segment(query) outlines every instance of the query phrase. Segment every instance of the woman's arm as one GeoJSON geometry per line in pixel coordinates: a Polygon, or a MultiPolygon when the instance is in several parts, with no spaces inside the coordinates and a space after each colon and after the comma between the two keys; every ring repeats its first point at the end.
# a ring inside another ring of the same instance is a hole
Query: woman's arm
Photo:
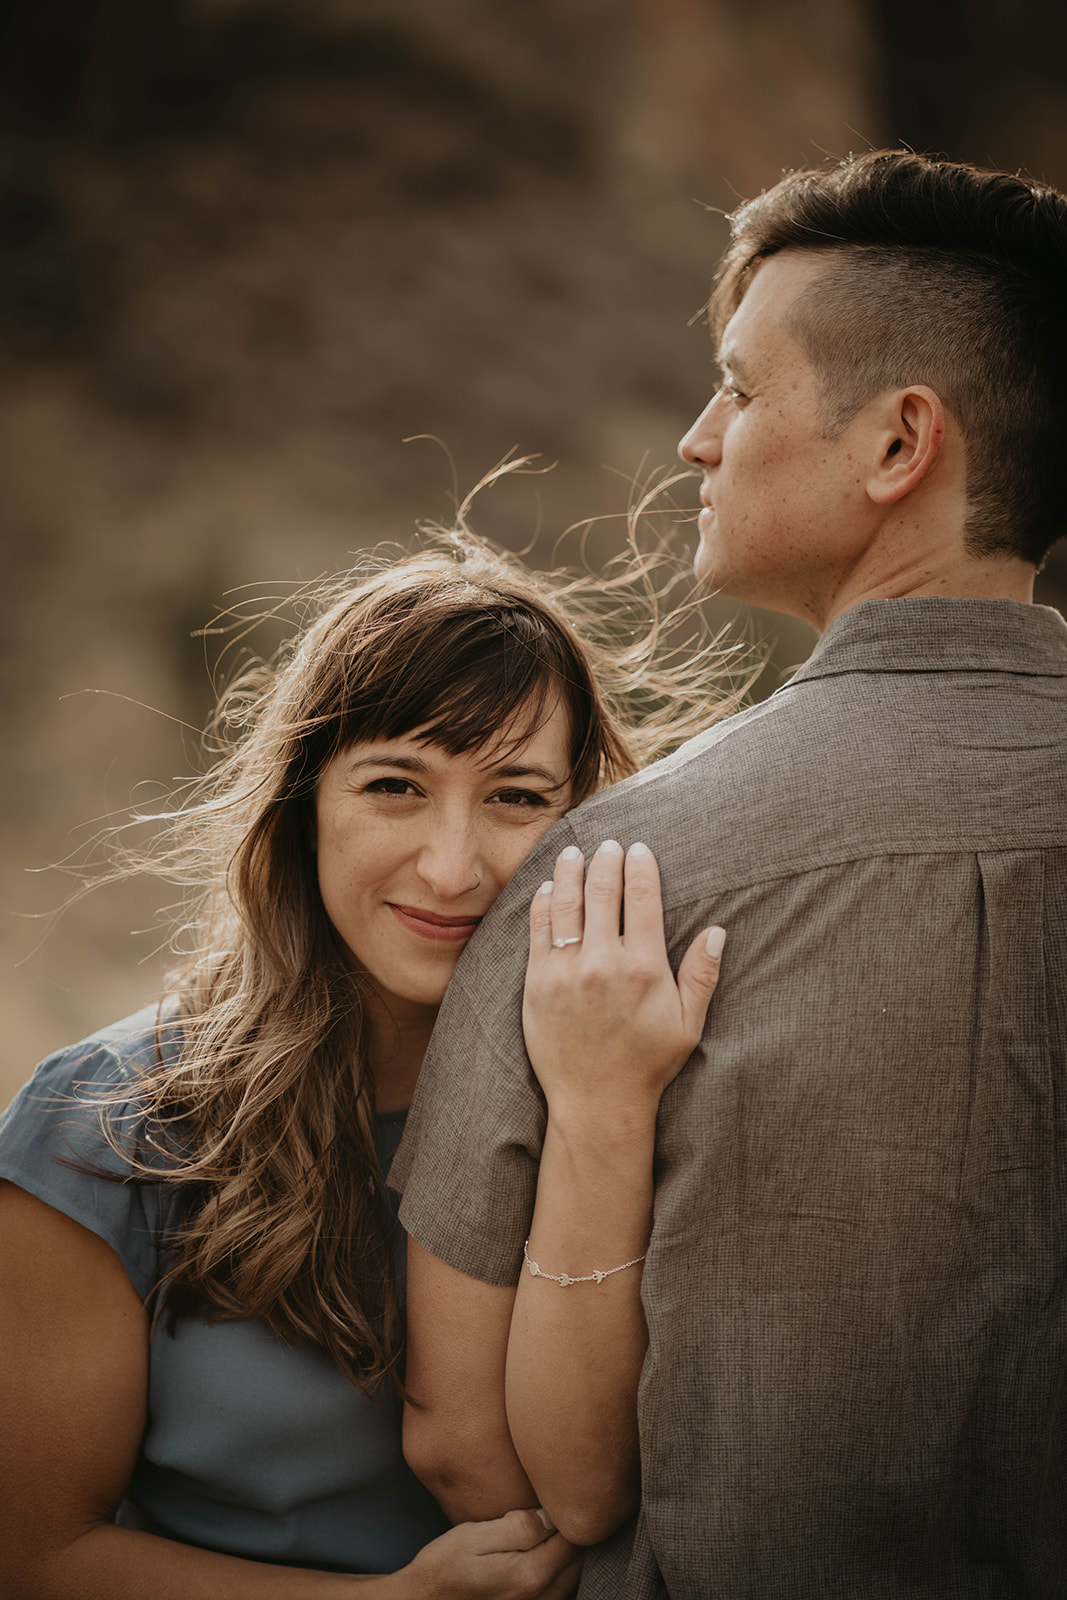
{"type": "Polygon", "coordinates": [[[641,1265],[651,1230],[653,1137],[660,1096],[696,1047],[718,976],[723,930],[704,930],[685,955],[675,982],[666,957],[657,865],[645,846],[633,846],[627,856],[610,840],[594,855],[583,887],[583,861],[573,846],[557,862],[554,882],[534,898],[524,1023],[529,1053],[549,1106],[528,1254],[545,1275],[596,1280],[562,1283],[524,1269],[514,1302],[507,1358],[507,1415],[518,1455],[544,1508],[569,1539],[581,1545],[602,1540],[636,1507],[639,1487],[636,1392],[647,1339],[640,1299],[641,1265]]]}
{"type": "Polygon", "coordinates": [[[149,1337],[146,1312],[117,1255],[94,1233],[10,1183],[0,1183],[0,1436],[4,1438],[0,1523],[0,1590],[7,1600],[216,1600],[315,1600],[332,1595],[368,1600],[443,1600],[473,1595],[499,1600],[534,1593],[560,1600],[575,1582],[570,1548],[525,1512],[478,1527],[457,1528],[426,1547],[402,1573],[364,1578],[296,1569],[231,1557],[115,1526],[113,1518],[135,1463],[145,1422],[149,1337]]]}

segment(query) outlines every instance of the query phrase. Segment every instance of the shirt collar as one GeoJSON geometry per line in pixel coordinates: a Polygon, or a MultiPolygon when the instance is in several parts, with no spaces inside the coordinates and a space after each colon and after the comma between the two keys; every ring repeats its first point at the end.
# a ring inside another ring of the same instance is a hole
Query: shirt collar
{"type": "Polygon", "coordinates": [[[999,671],[1041,676],[1067,676],[1067,624],[1056,609],[1011,600],[929,597],[866,600],[839,615],[824,632],[807,662],[795,674],[790,682],[854,672],[999,671]]]}

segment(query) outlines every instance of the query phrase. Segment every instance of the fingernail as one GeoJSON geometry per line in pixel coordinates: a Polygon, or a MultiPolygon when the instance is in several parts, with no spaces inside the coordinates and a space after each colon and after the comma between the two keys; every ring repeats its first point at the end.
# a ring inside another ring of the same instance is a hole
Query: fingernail
{"type": "Polygon", "coordinates": [[[630,846],[628,854],[633,857],[645,857],[650,856],[651,852],[648,846],[641,842],[636,842],[630,846]]]}
{"type": "Polygon", "coordinates": [[[547,880],[542,883],[538,892],[542,895],[548,895],[552,894],[554,887],[553,880],[547,880]]]}
{"type": "Polygon", "coordinates": [[[706,937],[705,946],[706,955],[713,959],[718,959],[721,955],[724,947],[726,936],[725,928],[715,926],[710,929],[706,937]]]}
{"type": "Polygon", "coordinates": [[[557,1529],[548,1514],[543,1508],[538,1507],[533,1509],[535,1515],[547,1532],[554,1533],[557,1529]]]}
{"type": "Polygon", "coordinates": [[[603,852],[614,855],[619,855],[623,854],[621,845],[613,839],[607,839],[602,842],[599,848],[603,852]]]}
{"type": "Polygon", "coordinates": [[[578,846],[571,845],[564,848],[560,853],[558,859],[562,861],[571,861],[581,859],[582,853],[578,846]]]}

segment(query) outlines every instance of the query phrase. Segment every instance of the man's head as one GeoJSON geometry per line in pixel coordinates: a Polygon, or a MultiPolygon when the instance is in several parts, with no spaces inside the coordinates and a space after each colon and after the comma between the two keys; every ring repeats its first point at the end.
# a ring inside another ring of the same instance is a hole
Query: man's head
{"type": "Polygon", "coordinates": [[[872,153],[824,170],[796,172],[738,211],[710,309],[715,334],[737,324],[747,296],[773,258],[782,257],[773,307],[766,286],[761,297],[809,364],[816,390],[816,431],[829,442],[841,441],[863,408],[888,393],[928,390],[943,409],[947,436],[959,438],[965,504],[962,539],[970,557],[1020,559],[1037,567],[1063,526],[1067,465],[1067,200],[1054,190],[1008,175],[894,151],[872,153]]]}

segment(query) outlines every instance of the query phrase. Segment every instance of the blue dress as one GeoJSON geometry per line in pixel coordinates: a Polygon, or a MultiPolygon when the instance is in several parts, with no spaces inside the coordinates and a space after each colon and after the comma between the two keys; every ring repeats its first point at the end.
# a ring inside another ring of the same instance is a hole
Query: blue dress
{"type": "MultiPolygon", "coordinates": [[[[368,1400],[318,1346],[287,1346],[259,1320],[213,1323],[191,1317],[179,1319],[172,1335],[161,1317],[151,1345],[146,1426],[136,1466],[116,1521],[206,1549],[282,1564],[354,1573],[390,1573],[409,1562],[422,1546],[451,1524],[402,1460],[400,1405],[393,1395],[368,1400]]],[[[112,1182],[62,1164],[72,1159],[121,1173],[125,1163],[101,1136],[98,1111],[84,1100],[129,1080],[132,1097],[108,1115],[123,1140],[137,1141],[146,1121],[134,1097],[137,1066],[155,1060],[156,1008],[151,1008],[47,1059],[0,1119],[0,1174],[97,1234],[117,1253],[139,1295],[147,1301],[163,1269],[161,1258],[176,1221],[177,1193],[173,1186],[112,1182]]],[[[377,1148],[385,1177],[399,1141],[406,1112],[393,1112],[376,1118],[377,1148]]],[[[400,1290],[403,1294],[404,1236],[396,1217],[396,1197],[388,1190],[400,1290]]],[[[177,1029],[172,1026],[163,1056],[178,1051],[177,1029]]]]}

